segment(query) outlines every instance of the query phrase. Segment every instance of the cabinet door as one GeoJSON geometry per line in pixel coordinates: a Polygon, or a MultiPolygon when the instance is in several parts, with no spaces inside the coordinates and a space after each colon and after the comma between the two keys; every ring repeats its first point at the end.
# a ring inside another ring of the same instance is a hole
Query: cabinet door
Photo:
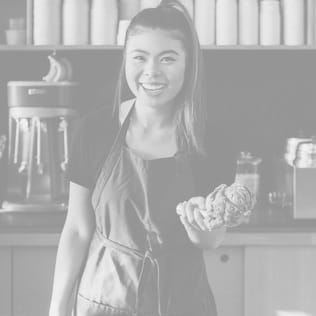
{"type": "Polygon", "coordinates": [[[209,282],[215,297],[219,316],[244,316],[243,295],[244,269],[244,252],[243,247],[221,247],[215,250],[204,251],[204,256],[209,282]]]}
{"type": "Polygon", "coordinates": [[[316,263],[316,247],[310,247],[295,246],[285,247],[274,247],[271,246],[267,247],[247,247],[245,251],[245,316],[284,316],[304,315],[309,316],[316,315],[316,303],[315,299],[316,287],[316,275],[315,271],[316,263]]]}
{"type": "Polygon", "coordinates": [[[11,274],[12,276],[11,269],[12,266],[11,261],[11,251],[9,247],[0,247],[0,316],[7,316],[11,315],[11,294],[12,290],[11,285],[11,274]]]}
{"type": "Polygon", "coordinates": [[[55,260],[57,249],[56,247],[40,247],[19,247],[13,248],[13,316],[39,316],[48,315],[49,306],[52,288],[55,260]]]}

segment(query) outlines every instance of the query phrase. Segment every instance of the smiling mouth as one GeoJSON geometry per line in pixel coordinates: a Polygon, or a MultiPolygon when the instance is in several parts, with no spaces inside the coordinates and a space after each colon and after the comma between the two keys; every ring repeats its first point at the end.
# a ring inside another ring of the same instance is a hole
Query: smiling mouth
{"type": "Polygon", "coordinates": [[[152,92],[158,92],[163,90],[166,86],[166,84],[158,83],[140,83],[140,85],[144,90],[152,92]]]}

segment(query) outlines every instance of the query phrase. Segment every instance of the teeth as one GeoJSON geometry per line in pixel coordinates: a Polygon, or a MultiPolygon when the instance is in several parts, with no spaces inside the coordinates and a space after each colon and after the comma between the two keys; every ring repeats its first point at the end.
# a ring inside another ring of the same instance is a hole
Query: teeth
{"type": "Polygon", "coordinates": [[[145,84],[143,83],[142,85],[145,89],[150,90],[159,90],[165,87],[164,86],[163,84],[145,84]]]}

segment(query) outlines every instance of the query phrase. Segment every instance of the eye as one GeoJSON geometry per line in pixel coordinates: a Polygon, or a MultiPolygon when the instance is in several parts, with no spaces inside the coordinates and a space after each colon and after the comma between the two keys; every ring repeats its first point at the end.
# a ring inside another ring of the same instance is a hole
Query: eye
{"type": "Polygon", "coordinates": [[[137,56],[133,56],[133,60],[138,61],[136,62],[141,62],[145,61],[145,57],[141,55],[135,55],[137,56]]]}
{"type": "Polygon", "coordinates": [[[175,58],[171,56],[165,56],[161,58],[161,62],[166,63],[172,63],[176,61],[176,58],[175,58]]]}

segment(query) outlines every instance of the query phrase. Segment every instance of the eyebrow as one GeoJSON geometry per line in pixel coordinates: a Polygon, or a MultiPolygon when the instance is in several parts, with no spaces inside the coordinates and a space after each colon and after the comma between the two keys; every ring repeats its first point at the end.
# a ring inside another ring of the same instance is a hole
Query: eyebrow
{"type": "MultiPolygon", "coordinates": [[[[179,53],[177,51],[173,50],[164,50],[166,51],[162,51],[159,55],[160,56],[166,54],[172,54],[179,55],[179,53]]],[[[136,50],[133,50],[129,53],[135,53],[135,52],[139,53],[143,53],[144,54],[149,55],[149,53],[147,51],[139,49],[134,49],[136,50]]]]}

